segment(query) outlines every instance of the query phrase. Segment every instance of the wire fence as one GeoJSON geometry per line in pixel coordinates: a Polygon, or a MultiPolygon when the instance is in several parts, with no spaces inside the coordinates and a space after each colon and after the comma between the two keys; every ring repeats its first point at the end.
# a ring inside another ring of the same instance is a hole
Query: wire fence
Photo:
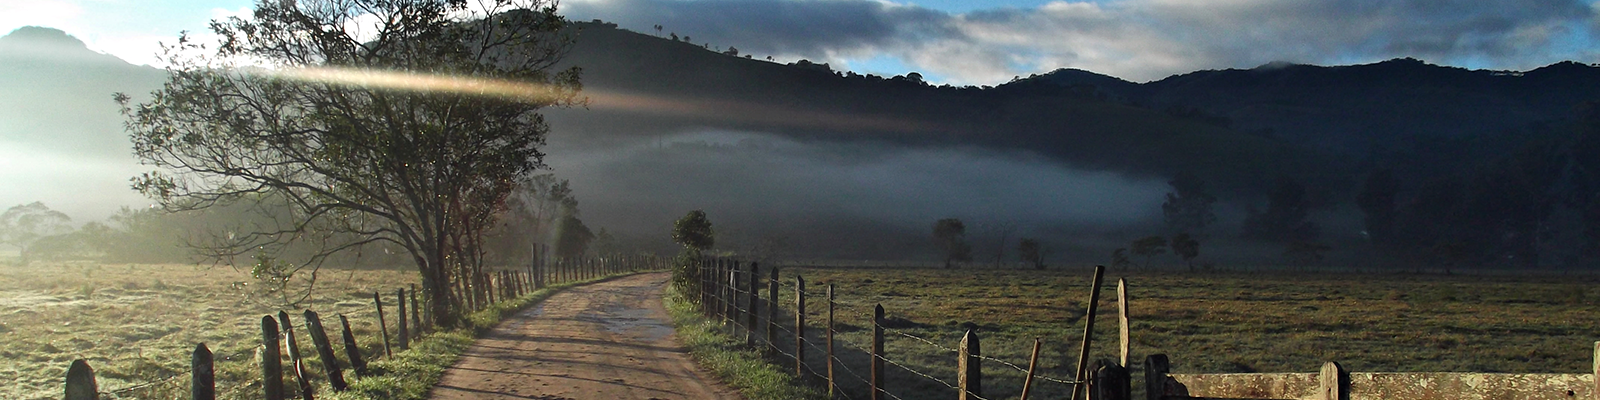
{"type": "Polygon", "coordinates": [[[833,398],[853,399],[858,398],[888,399],[927,398],[937,392],[952,393],[963,399],[987,400],[997,395],[983,392],[983,374],[984,363],[1029,378],[1021,386],[1036,393],[1043,384],[1059,385],[1051,392],[1076,394],[1091,383],[1088,379],[1050,376],[1036,366],[1037,344],[1028,367],[995,356],[982,354],[977,346],[977,332],[967,331],[958,344],[909,329],[892,327],[884,317],[881,305],[852,302],[835,298],[832,284],[826,291],[806,290],[803,275],[780,280],[777,269],[763,270],[758,263],[722,258],[701,259],[697,271],[700,277],[700,308],[706,317],[719,322],[735,335],[744,334],[748,344],[767,354],[773,363],[792,365],[793,374],[804,381],[822,384],[833,398]],[[856,329],[848,335],[840,331],[834,314],[840,307],[852,310],[874,309],[871,343],[860,343],[861,335],[856,329]],[[927,366],[948,363],[952,359],[959,362],[955,370],[927,366]],[[886,344],[894,347],[895,352],[885,351],[886,344]],[[869,371],[865,377],[859,370],[869,371]]]}

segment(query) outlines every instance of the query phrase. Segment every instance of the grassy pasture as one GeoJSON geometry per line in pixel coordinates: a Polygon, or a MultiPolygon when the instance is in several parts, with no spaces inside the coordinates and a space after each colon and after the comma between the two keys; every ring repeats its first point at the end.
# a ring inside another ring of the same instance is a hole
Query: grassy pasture
{"type": "MultiPolygon", "coordinates": [[[[1316,273],[1122,273],[1108,270],[1097,317],[1092,359],[1117,357],[1116,278],[1125,277],[1129,281],[1133,375],[1142,376],[1138,365],[1147,354],[1166,353],[1178,373],[1265,372],[1316,372],[1323,361],[1338,361],[1353,371],[1589,372],[1594,342],[1600,339],[1600,309],[1593,277],[1551,276],[1534,277],[1316,273]]],[[[1043,271],[968,269],[783,268],[779,303],[792,312],[794,275],[804,275],[813,298],[808,303],[808,336],[820,344],[826,306],[821,297],[827,283],[836,283],[839,350],[848,369],[867,377],[868,355],[843,343],[864,349],[870,345],[872,304],[884,304],[891,328],[954,349],[966,327],[978,327],[983,353],[1025,368],[1034,338],[1042,338],[1041,374],[1071,379],[1081,339],[1092,269],[1086,267],[1043,271]]],[[[952,384],[956,383],[956,355],[951,352],[893,332],[886,335],[887,358],[952,384]]],[[[954,390],[891,365],[887,367],[890,392],[907,399],[954,396],[954,390]]],[[[991,361],[984,361],[985,398],[1015,397],[1020,392],[1023,373],[991,361]]],[[[842,385],[854,399],[867,395],[866,386],[840,370],[842,385]]],[[[1052,399],[1066,393],[1066,385],[1042,381],[1034,392],[1052,399]]],[[[807,361],[823,372],[824,358],[811,349],[807,361]]]]}
{"type": "MultiPolygon", "coordinates": [[[[101,391],[114,391],[150,382],[172,379],[134,391],[116,393],[118,398],[165,399],[188,393],[190,353],[196,343],[206,343],[215,354],[219,396],[228,400],[260,395],[258,369],[253,352],[260,343],[260,318],[279,310],[269,301],[247,297],[249,286],[239,288],[239,283],[253,283],[248,271],[225,266],[165,265],[105,265],[88,263],[0,267],[0,383],[0,399],[59,399],[66,367],[72,359],[85,358],[96,371],[101,391]]],[[[356,270],[325,268],[320,271],[313,298],[300,306],[318,311],[337,346],[338,314],[346,315],[368,355],[381,350],[371,295],[374,290],[383,292],[390,324],[394,324],[393,290],[417,281],[416,274],[407,270],[356,270]]],[[[291,314],[310,371],[321,371],[298,310],[286,310],[291,314]]]]}

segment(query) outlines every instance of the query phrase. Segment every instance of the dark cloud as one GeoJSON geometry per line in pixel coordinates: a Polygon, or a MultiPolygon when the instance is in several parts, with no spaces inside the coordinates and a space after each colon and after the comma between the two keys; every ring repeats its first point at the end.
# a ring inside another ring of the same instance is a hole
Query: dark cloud
{"type": "Polygon", "coordinates": [[[1591,36],[1598,36],[1595,7],[1580,1],[1455,0],[1439,1],[1319,0],[1286,2],[1263,0],[1122,0],[1099,2],[1057,2],[1030,9],[1002,8],[955,15],[925,8],[859,0],[808,1],[738,0],[692,1],[666,0],[593,0],[566,3],[569,16],[581,19],[597,18],[618,22],[627,28],[648,32],[655,23],[717,47],[735,46],[746,52],[837,62],[887,56],[900,59],[912,68],[950,78],[954,83],[995,83],[1014,76],[1066,67],[1081,68],[1137,80],[1149,80],[1198,69],[1250,67],[1274,61],[1337,64],[1369,62],[1398,57],[1414,57],[1437,63],[1496,69],[1527,69],[1567,59],[1593,63],[1591,36]]]}

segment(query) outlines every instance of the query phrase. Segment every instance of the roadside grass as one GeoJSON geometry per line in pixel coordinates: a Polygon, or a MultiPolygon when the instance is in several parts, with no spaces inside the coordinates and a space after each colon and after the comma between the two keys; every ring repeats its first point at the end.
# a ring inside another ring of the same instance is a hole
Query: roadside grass
{"type": "MultiPolygon", "coordinates": [[[[1441,276],[1437,275],[1317,273],[1185,273],[1108,271],[1102,291],[1090,360],[1118,358],[1115,282],[1121,276],[1129,281],[1133,375],[1140,380],[1142,359],[1148,354],[1167,353],[1177,373],[1269,372],[1315,372],[1324,361],[1337,361],[1354,371],[1437,371],[1585,373],[1592,369],[1593,345],[1600,337],[1600,310],[1592,289],[1596,277],[1441,276]]],[[[823,338],[826,304],[821,295],[829,283],[836,284],[836,348],[844,367],[866,376],[873,304],[884,305],[891,330],[886,336],[886,357],[949,384],[956,383],[956,347],[967,328],[978,330],[984,354],[1026,369],[1034,337],[1042,339],[1040,375],[1071,380],[1082,338],[1092,267],[1044,270],[808,268],[781,268],[779,303],[787,313],[794,309],[794,276],[804,275],[808,291],[808,341],[823,338]],[[925,338],[939,345],[933,346],[898,333],[925,338]]],[[[956,395],[944,384],[891,365],[887,367],[887,390],[903,398],[938,398],[956,395]]],[[[1024,372],[992,361],[983,361],[985,398],[1014,397],[1020,393],[1024,372]]],[[[1052,399],[1070,393],[1070,385],[1047,381],[1037,383],[1035,393],[1052,399]]],[[[862,398],[869,390],[861,380],[841,372],[840,385],[851,397],[862,398]]],[[[825,357],[810,349],[806,362],[821,371],[825,357]]],[[[793,315],[779,315],[780,322],[793,325],[793,315]]],[[[779,342],[792,346],[793,338],[781,334],[779,342]]]]}
{"type": "Polygon", "coordinates": [[[740,391],[743,396],[750,400],[827,399],[826,392],[802,385],[790,374],[756,351],[745,347],[742,340],[736,339],[724,331],[722,325],[704,318],[691,303],[669,288],[663,300],[673,320],[677,339],[689,349],[691,357],[725,383],[740,391]]]}
{"type": "MultiPolygon", "coordinates": [[[[66,368],[73,359],[86,359],[95,370],[100,390],[113,393],[117,398],[178,398],[188,396],[190,353],[197,343],[205,343],[214,353],[219,397],[225,399],[253,398],[260,393],[259,372],[253,351],[260,343],[260,317],[280,311],[275,305],[249,299],[238,284],[253,282],[248,271],[221,266],[70,263],[0,267],[0,383],[0,399],[59,399],[66,368]]],[[[394,289],[416,282],[416,273],[401,269],[358,269],[322,268],[314,298],[300,306],[320,312],[326,320],[346,314],[365,354],[382,352],[371,295],[375,290],[392,296],[394,289]]],[[[296,310],[284,310],[297,317],[296,333],[300,338],[309,369],[320,370],[320,361],[314,356],[296,310]]]]}

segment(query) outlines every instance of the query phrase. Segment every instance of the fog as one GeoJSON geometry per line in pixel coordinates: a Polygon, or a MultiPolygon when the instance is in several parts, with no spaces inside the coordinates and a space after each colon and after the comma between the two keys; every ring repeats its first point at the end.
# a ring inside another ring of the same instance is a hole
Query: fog
{"type": "Polygon", "coordinates": [[[1159,180],[1072,169],[1028,152],[964,147],[907,147],[874,142],[805,142],[758,132],[707,130],[674,133],[599,146],[577,144],[603,142],[577,139],[578,133],[564,132],[558,123],[551,138],[547,162],[558,177],[572,181],[586,224],[613,232],[626,243],[649,248],[667,247],[671,222],[690,210],[704,209],[716,225],[724,249],[737,250],[763,240],[780,240],[787,255],[805,258],[932,259],[931,227],[938,218],[962,218],[974,239],[1007,224],[1016,228],[1013,236],[1073,238],[1084,243],[1053,243],[1059,248],[1105,245],[1088,232],[1103,233],[1158,226],[1166,184],[1159,180]]]}

